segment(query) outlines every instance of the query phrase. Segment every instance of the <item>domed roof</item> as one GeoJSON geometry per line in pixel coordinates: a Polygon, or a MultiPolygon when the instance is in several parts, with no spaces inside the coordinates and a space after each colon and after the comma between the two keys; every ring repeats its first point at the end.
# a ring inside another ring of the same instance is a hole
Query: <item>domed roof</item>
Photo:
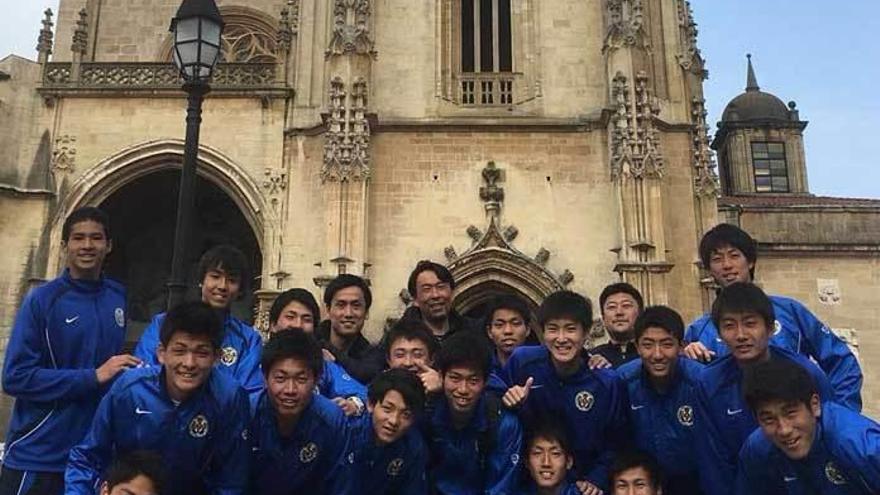
{"type": "Polygon", "coordinates": [[[781,100],[772,94],[760,91],[751,61],[752,56],[748,55],[748,74],[746,91],[733,99],[726,107],[722,115],[722,122],[736,122],[766,120],[772,120],[791,121],[791,115],[788,106],[781,100]]]}

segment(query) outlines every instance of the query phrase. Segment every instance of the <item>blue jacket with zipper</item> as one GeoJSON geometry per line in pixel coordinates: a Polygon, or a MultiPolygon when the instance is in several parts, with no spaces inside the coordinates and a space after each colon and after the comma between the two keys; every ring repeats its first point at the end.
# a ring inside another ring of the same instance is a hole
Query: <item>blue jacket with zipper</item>
{"type": "Polygon", "coordinates": [[[105,388],[98,385],[96,369],[113,356],[121,352],[125,338],[125,289],[118,283],[105,278],[96,281],[74,280],[66,269],[62,276],[30,292],[24,300],[17,316],[7,348],[3,371],[3,391],[16,399],[6,437],[4,466],[24,471],[63,472],[67,463],[68,451],[85,436],[105,388]]]}

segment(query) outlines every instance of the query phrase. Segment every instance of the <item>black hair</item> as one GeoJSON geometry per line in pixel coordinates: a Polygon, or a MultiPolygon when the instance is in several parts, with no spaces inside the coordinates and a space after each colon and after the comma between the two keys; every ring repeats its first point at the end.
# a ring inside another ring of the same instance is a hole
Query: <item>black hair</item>
{"type": "Polygon", "coordinates": [[[271,306],[269,313],[270,323],[275,324],[280,317],[282,312],[290,303],[295,301],[300,303],[306,307],[312,314],[313,321],[317,324],[321,316],[320,309],[314,297],[308,290],[301,288],[294,288],[285,291],[278,295],[271,306]]]}
{"type": "Polygon", "coordinates": [[[417,291],[417,278],[422,272],[429,271],[433,272],[441,282],[449,284],[450,288],[454,290],[456,285],[453,277],[450,271],[445,266],[429,260],[420,260],[411,273],[408,280],[407,288],[411,296],[415,298],[417,291]]]}
{"type": "Polygon", "coordinates": [[[73,225],[86,221],[93,221],[103,226],[104,234],[107,240],[111,240],[111,233],[109,217],[105,211],[95,207],[81,207],[70,213],[65,220],[62,227],[62,240],[68,243],[73,225]]]}
{"type": "Polygon", "coordinates": [[[209,249],[201,256],[198,267],[199,283],[202,283],[208,271],[212,270],[221,269],[226,273],[232,276],[239,278],[241,285],[240,293],[244,293],[248,289],[249,266],[246,256],[241,250],[234,246],[227,244],[220,244],[209,249]]]}
{"type": "Polygon", "coordinates": [[[483,336],[465,332],[454,334],[445,340],[435,361],[435,367],[444,374],[454,367],[465,367],[474,370],[484,378],[488,378],[490,370],[490,351],[487,339],[483,336]]]}
{"type": "Polygon", "coordinates": [[[117,485],[131,481],[138,476],[143,475],[151,481],[156,493],[162,493],[165,480],[165,474],[164,461],[160,454],[154,451],[136,450],[116,458],[105,473],[103,480],[111,489],[117,485]]]}
{"type": "Polygon", "coordinates": [[[572,437],[564,422],[545,414],[539,417],[539,419],[529,423],[526,433],[524,445],[527,453],[538,439],[543,439],[551,441],[556,441],[567,456],[574,457],[571,441],[572,437]]]}
{"type": "Polygon", "coordinates": [[[548,296],[541,305],[538,310],[538,319],[539,325],[543,328],[548,321],[561,318],[569,318],[582,324],[585,332],[589,332],[593,322],[593,314],[591,304],[589,300],[583,296],[574,292],[566,290],[562,290],[554,293],[548,296]]]}
{"type": "Polygon", "coordinates": [[[713,304],[711,313],[713,322],[717,329],[721,328],[720,321],[725,314],[756,313],[763,318],[769,332],[772,332],[775,322],[775,311],[769,298],[759,287],[751,283],[741,282],[736,282],[722,289],[713,304]]]}
{"type": "Polygon", "coordinates": [[[366,309],[369,310],[372,303],[372,294],[368,285],[364,279],[358,276],[350,274],[340,274],[329,283],[325,289],[323,296],[323,300],[326,306],[330,308],[334,295],[341,290],[350,287],[359,287],[363,293],[366,309]]]}
{"type": "Polygon", "coordinates": [[[182,302],[167,312],[160,328],[160,341],[163,346],[167,346],[176,332],[182,332],[194,336],[206,336],[216,351],[221,347],[224,329],[222,320],[218,312],[209,305],[201,301],[182,302]]]}
{"type": "Polygon", "coordinates": [[[600,303],[599,307],[601,312],[607,299],[611,296],[620,293],[624,293],[630,295],[635,301],[640,311],[644,308],[644,301],[642,295],[635,287],[628,283],[624,282],[619,282],[606,286],[603,290],[600,295],[599,301],[600,303]]]}
{"type": "Polygon", "coordinates": [[[743,373],[742,392],[748,406],[754,413],[761,405],[774,401],[781,401],[785,403],[801,402],[809,407],[813,395],[818,394],[818,388],[811,375],[802,366],[783,358],[772,358],[768,361],[757,363],[744,369],[743,373]]]}
{"type": "Polygon", "coordinates": [[[261,359],[261,366],[264,376],[268,375],[274,365],[280,361],[287,359],[293,359],[304,362],[307,368],[313,372],[315,379],[319,380],[323,373],[324,365],[322,348],[319,342],[310,334],[299,328],[287,328],[272,334],[262,350],[261,359]]]}
{"type": "Polygon", "coordinates": [[[429,356],[433,358],[437,353],[440,347],[440,343],[421,319],[409,318],[403,318],[395,323],[385,335],[384,340],[386,344],[386,357],[388,357],[392,346],[396,341],[401,339],[422,341],[427,348],[429,356]]]}
{"type": "Polygon", "coordinates": [[[371,404],[376,405],[384,399],[388,392],[393,390],[398,392],[402,397],[407,407],[415,414],[419,414],[424,410],[426,398],[425,389],[419,377],[413,372],[403,369],[389,369],[379,374],[370,384],[368,388],[368,400],[371,404]]]}
{"type": "Polygon", "coordinates": [[[615,479],[624,472],[628,470],[641,467],[647,472],[650,478],[651,486],[656,489],[660,488],[664,481],[661,469],[655,459],[649,455],[643,452],[634,450],[621,452],[616,455],[611,465],[609,472],[609,484],[613,490],[615,479]]]}
{"type": "Polygon", "coordinates": [[[491,325],[492,320],[496,311],[503,309],[514,311],[521,316],[526,327],[531,326],[532,316],[531,311],[528,305],[522,298],[509,294],[503,294],[493,298],[489,301],[485,324],[487,326],[491,325]]]}
{"type": "MultiPolygon", "coordinates": [[[[712,255],[713,252],[724,246],[728,245],[741,251],[746,258],[748,262],[754,265],[757,260],[757,242],[746,232],[742,229],[734,225],[725,223],[720,223],[705,233],[700,241],[699,250],[699,254],[704,268],[709,269],[712,255]]],[[[754,278],[754,266],[750,271],[751,278],[754,278]]]]}
{"type": "Polygon", "coordinates": [[[634,332],[636,341],[642,336],[647,328],[652,327],[658,327],[663,329],[672,335],[679,342],[683,341],[684,335],[684,323],[678,312],[666,306],[658,305],[646,308],[638,317],[634,325],[634,332]]]}

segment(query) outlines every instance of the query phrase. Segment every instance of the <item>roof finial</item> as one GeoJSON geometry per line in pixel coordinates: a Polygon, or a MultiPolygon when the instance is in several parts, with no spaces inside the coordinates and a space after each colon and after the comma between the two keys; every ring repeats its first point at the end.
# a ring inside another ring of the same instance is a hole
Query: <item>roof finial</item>
{"type": "Polygon", "coordinates": [[[757,82],[753,66],[751,60],[751,54],[747,54],[748,64],[748,69],[747,84],[746,91],[759,91],[760,89],[757,82]]]}

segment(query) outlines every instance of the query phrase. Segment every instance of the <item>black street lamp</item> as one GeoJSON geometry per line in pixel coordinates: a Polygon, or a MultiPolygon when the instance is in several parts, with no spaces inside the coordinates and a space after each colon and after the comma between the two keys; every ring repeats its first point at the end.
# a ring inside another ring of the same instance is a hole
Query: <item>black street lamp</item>
{"type": "Polygon", "coordinates": [[[220,55],[222,30],[224,23],[214,0],[183,0],[170,27],[174,37],[173,60],[184,80],[183,89],[188,93],[187,122],[183,164],[180,182],[171,276],[168,286],[168,309],[182,302],[186,293],[186,269],[185,262],[191,233],[195,191],[195,185],[202,103],[204,97],[210,90],[209,81],[220,55]]]}

